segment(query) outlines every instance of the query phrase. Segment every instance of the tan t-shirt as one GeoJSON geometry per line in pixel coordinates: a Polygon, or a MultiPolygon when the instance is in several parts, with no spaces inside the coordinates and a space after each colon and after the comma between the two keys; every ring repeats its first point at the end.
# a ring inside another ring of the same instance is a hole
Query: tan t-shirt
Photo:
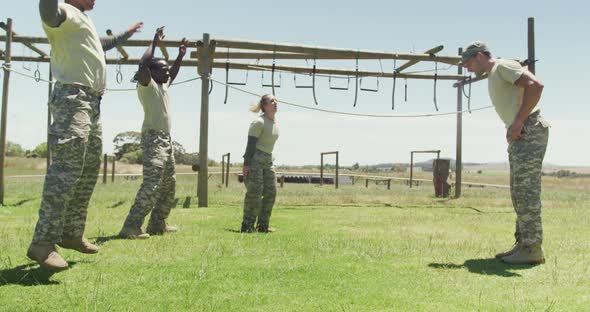
{"type": "Polygon", "coordinates": [[[86,86],[91,88],[98,93],[104,93],[106,86],[106,64],[104,52],[98,35],[94,25],[90,18],[84,13],[75,7],[65,3],[59,3],[59,9],[65,12],[66,18],[62,24],[54,28],[42,23],[43,28],[51,45],[51,59],[52,73],[56,80],[64,84],[74,84],[86,86]]]}
{"type": "Polygon", "coordinates": [[[273,153],[274,145],[278,138],[279,134],[278,124],[274,121],[268,118],[266,115],[262,114],[252,122],[250,126],[248,135],[258,138],[256,145],[257,149],[267,153],[273,153]]]}
{"type": "MultiPolygon", "coordinates": [[[[509,128],[514,120],[522,104],[524,89],[515,85],[515,83],[522,75],[526,70],[517,62],[513,60],[497,59],[493,67],[488,76],[488,87],[489,95],[497,113],[505,124],[506,128],[509,128]]],[[[535,107],[531,113],[536,112],[539,108],[535,107]]]]}
{"type": "Polygon", "coordinates": [[[151,130],[156,130],[163,131],[170,133],[171,124],[169,110],[169,102],[168,89],[170,84],[169,82],[161,84],[156,83],[153,79],[150,79],[149,85],[145,86],[138,84],[137,90],[139,99],[144,109],[144,120],[142,128],[142,131],[151,130]]]}

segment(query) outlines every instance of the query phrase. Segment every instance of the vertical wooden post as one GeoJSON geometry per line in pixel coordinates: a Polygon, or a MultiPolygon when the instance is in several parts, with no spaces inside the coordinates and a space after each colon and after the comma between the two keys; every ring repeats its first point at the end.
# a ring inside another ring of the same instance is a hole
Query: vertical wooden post
{"type": "MultiPolygon", "coordinates": [[[[6,151],[7,111],[9,91],[9,85],[10,71],[7,69],[4,69],[4,71],[2,101],[2,108],[0,120],[1,124],[0,133],[0,199],[0,205],[4,205],[5,181],[4,171],[6,151]]],[[[6,39],[4,66],[11,69],[11,49],[13,36],[12,29],[12,19],[8,17],[6,32],[7,32],[6,39]]]]}
{"type": "Polygon", "coordinates": [[[209,82],[211,60],[210,59],[210,36],[208,33],[204,33],[202,43],[203,41],[202,51],[199,62],[201,66],[200,70],[201,82],[201,96],[200,129],[199,156],[199,162],[200,168],[198,174],[198,185],[197,189],[198,197],[198,207],[208,207],[208,133],[209,111],[209,82]]]}
{"type": "Polygon", "coordinates": [[[284,186],[285,177],[283,174],[280,178],[280,188],[283,188],[284,186]]]}
{"type": "Polygon", "coordinates": [[[221,180],[223,186],[225,183],[225,155],[222,155],[222,163],[221,180]]]}
{"type": "Polygon", "coordinates": [[[323,153],[321,153],[321,157],[320,172],[320,186],[323,185],[323,166],[324,168],[323,161],[323,157],[324,157],[323,153]]]}
{"type": "Polygon", "coordinates": [[[107,182],[107,167],[108,165],[107,160],[107,155],[105,152],[104,156],[103,167],[103,184],[106,184],[107,182]]]}
{"type": "MultiPolygon", "coordinates": [[[[48,83],[48,92],[47,115],[47,153],[46,166],[47,170],[48,170],[52,160],[52,150],[50,136],[49,128],[50,128],[52,121],[51,109],[50,104],[52,96],[53,88],[53,87],[52,83],[48,83]]],[[[49,64],[49,81],[51,82],[53,79],[51,68],[51,64],[49,64]]]]}
{"type": "Polygon", "coordinates": [[[113,184],[115,181],[115,170],[116,162],[116,158],[113,154],[112,165],[112,171],[111,178],[113,184]]]}
{"type": "MultiPolygon", "coordinates": [[[[455,198],[460,198],[462,189],[462,112],[462,102],[463,98],[462,91],[463,86],[459,85],[457,88],[457,106],[456,135],[456,160],[455,193],[455,198]]],[[[462,66],[458,66],[458,75],[463,75],[463,70],[462,66]]],[[[461,48],[459,48],[458,53],[460,56],[464,50],[461,48]]]]}
{"type": "Polygon", "coordinates": [[[528,69],[531,73],[536,74],[535,57],[535,38],[534,21],[534,17],[529,17],[528,20],[528,58],[529,62],[528,69]]]}
{"type": "Polygon", "coordinates": [[[230,161],[231,154],[229,152],[227,155],[227,163],[225,177],[225,185],[227,189],[229,182],[230,161]]]}
{"type": "Polygon", "coordinates": [[[339,152],[336,152],[336,164],[335,181],[335,188],[338,189],[339,183],[339,152]]]}
{"type": "Polygon", "coordinates": [[[391,179],[388,179],[387,183],[387,187],[389,191],[391,188],[390,189],[391,185],[391,179]]]}
{"type": "Polygon", "coordinates": [[[412,188],[413,174],[413,152],[411,152],[410,170],[410,174],[409,187],[412,188]]]}
{"type": "Polygon", "coordinates": [[[367,177],[365,180],[365,187],[368,188],[369,180],[367,177]]]}

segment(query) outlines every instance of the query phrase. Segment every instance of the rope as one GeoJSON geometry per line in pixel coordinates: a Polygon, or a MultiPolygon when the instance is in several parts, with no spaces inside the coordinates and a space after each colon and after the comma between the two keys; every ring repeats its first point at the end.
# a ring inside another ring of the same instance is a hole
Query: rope
{"type": "MultiPolygon", "coordinates": [[[[51,84],[55,84],[57,82],[55,81],[51,81],[41,78],[40,75],[31,75],[21,72],[18,71],[11,68],[9,63],[6,63],[2,65],[3,70],[4,69],[10,71],[18,75],[26,77],[34,80],[37,82],[42,82],[51,84]]],[[[129,89],[121,88],[117,88],[113,89],[111,88],[107,88],[106,91],[118,92],[125,91],[135,91],[138,89],[134,88],[127,88],[129,89]]],[[[200,79],[200,77],[194,77],[196,78],[192,78],[182,81],[173,83],[172,85],[178,85],[183,84],[200,79]]]]}
{"type": "MultiPolygon", "coordinates": [[[[364,117],[387,118],[411,118],[430,117],[452,115],[468,112],[468,110],[442,113],[420,114],[394,115],[366,114],[344,112],[324,109],[302,105],[281,100],[276,100],[279,102],[286,105],[300,108],[310,110],[341,115],[354,116],[364,117]]],[[[228,86],[231,88],[242,93],[258,97],[262,97],[262,94],[259,94],[233,86],[228,86]]],[[[488,109],[494,106],[487,106],[470,110],[472,111],[476,111],[488,109]]],[[[211,81],[224,86],[224,82],[219,81],[212,78],[207,78],[211,81]]]]}

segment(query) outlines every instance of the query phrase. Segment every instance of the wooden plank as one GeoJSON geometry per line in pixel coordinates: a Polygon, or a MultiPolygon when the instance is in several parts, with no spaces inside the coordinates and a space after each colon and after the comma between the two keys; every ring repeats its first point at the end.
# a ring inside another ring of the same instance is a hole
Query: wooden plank
{"type": "MultiPolygon", "coordinates": [[[[457,110],[458,112],[456,118],[456,181],[457,183],[455,187],[455,198],[460,198],[462,189],[461,190],[462,184],[461,185],[462,179],[462,112],[463,108],[462,104],[463,96],[461,88],[457,88],[457,110]]],[[[463,67],[458,65],[458,75],[463,75],[463,67]]],[[[459,47],[458,54],[461,56],[463,49],[459,47]]]]}
{"type": "MultiPolygon", "coordinates": [[[[5,166],[6,148],[7,114],[9,94],[10,70],[4,69],[1,115],[0,118],[0,205],[4,205],[5,181],[4,170],[5,166]]],[[[6,49],[5,56],[5,66],[10,67],[11,59],[13,33],[12,30],[12,19],[8,18],[6,27],[7,37],[5,49],[6,49]]]]}
{"type": "MultiPolygon", "coordinates": [[[[415,60],[414,61],[410,61],[404,64],[403,64],[395,69],[396,72],[399,73],[404,70],[420,62],[415,60]]],[[[443,50],[444,46],[442,45],[435,47],[424,52],[424,54],[428,54],[431,55],[439,52],[443,50]]]]}
{"type": "MultiPolygon", "coordinates": [[[[23,42],[24,45],[41,56],[47,56],[47,53],[30,43],[23,42]]],[[[4,22],[0,22],[0,28],[4,29],[5,31],[7,30],[7,26],[4,22]]],[[[13,41],[14,43],[14,38],[18,37],[18,35],[13,31],[12,30],[13,41]]],[[[0,40],[1,41],[7,41],[5,40],[0,40]]]]}
{"type": "Polygon", "coordinates": [[[201,110],[200,117],[199,162],[200,169],[198,173],[198,184],[197,188],[198,198],[198,207],[208,207],[208,133],[209,111],[209,80],[208,80],[210,69],[210,36],[206,32],[203,36],[203,44],[201,57],[199,61],[202,66],[200,67],[201,83],[201,110]]]}
{"type": "Polygon", "coordinates": [[[218,48],[226,48],[269,51],[278,52],[287,52],[307,54],[328,57],[336,59],[392,59],[423,61],[435,61],[455,65],[460,62],[460,57],[454,56],[436,56],[425,54],[403,53],[377,51],[359,50],[332,48],[312,46],[288,44],[280,44],[268,42],[224,39],[215,39],[218,48]]]}

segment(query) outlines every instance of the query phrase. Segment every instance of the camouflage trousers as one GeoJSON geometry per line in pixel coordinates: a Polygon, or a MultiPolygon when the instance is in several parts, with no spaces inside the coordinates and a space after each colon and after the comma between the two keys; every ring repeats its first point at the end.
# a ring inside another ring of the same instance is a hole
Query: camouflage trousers
{"type": "Polygon", "coordinates": [[[140,228],[143,224],[145,218],[151,211],[150,225],[160,229],[165,227],[165,221],[168,217],[175,203],[175,196],[176,184],[174,152],[170,135],[166,132],[162,131],[149,130],[142,133],[143,164],[143,181],[128,215],[123,226],[133,228],[140,228]]]}
{"type": "Polygon", "coordinates": [[[251,162],[249,174],[243,179],[247,189],[244,202],[244,212],[242,225],[242,229],[253,230],[254,225],[257,221],[257,228],[268,229],[269,222],[276,196],[276,178],[272,162],[272,155],[258,150],[256,150],[251,162]]]}
{"type": "Polygon", "coordinates": [[[102,132],[100,118],[100,109],[101,95],[86,87],[56,83],[49,105],[54,120],[49,129],[49,149],[52,155],[52,162],[47,171],[44,183],[42,202],[39,212],[39,218],[35,228],[33,243],[56,243],[66,240],[79,238],[83,236],[86,222],[88,204],[97,181],[102,150],[102,132]]]}
{"type": "Polygon", "coordinates": [[[509,139],[509,145],[508,149],[510,168],[510,185],[512,202],[517,216],[516,223],[516,230],[515,235],[517,240],[526,245],[542,243],[543,229],[542,231],[541,208],[541,180],[542,164],[547,147],[549,132],[549,124],[537,113],[531,114],[525,123],[523,130],[523,137],[518,140],[509,139]]]}

